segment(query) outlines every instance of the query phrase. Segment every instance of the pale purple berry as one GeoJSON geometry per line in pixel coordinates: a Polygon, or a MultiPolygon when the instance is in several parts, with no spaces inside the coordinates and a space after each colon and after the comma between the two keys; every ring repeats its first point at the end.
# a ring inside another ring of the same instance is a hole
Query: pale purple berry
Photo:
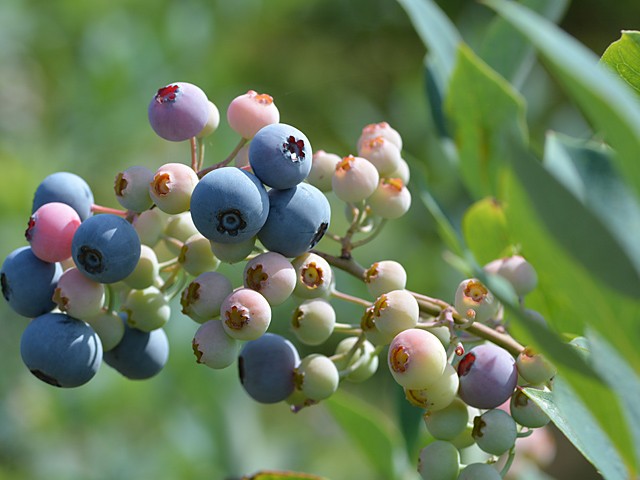
{"type": "Polygon", "coordinates": [[[244,286],[252,289],[262,294],[272,306],[280,305],[291,296],[296,285],[296,271],[289,260],[281,254],[274,252],[265,252],[248,261],[245,267],[243,274],[244,286]]]}
{"type": "Polygon", "coordinates": [[[403,143],[400,134],[386,122],[367,124],[363,129],[358,141],[358,148],[361,148],[361,144],[376,137],[382,137],[394,144],[400,150],[402,150],[403,143]]]}
{"type": "Polygon", "coordinates": [[[201,325],[195,333],[192,343],[193,350],[197,363],[202,364],[214,369],[222,369],[227,367],[233,363],[237,357],[240,346],[239,341],[227,335],[220,320],[209,320],[201,325]]]}
{"type": "Polygon", "coordinates": [[[192,84],[184,82],[177,82],[165,86],[159,89],[151,101],[148,108],[148,117],[152,128],[159,137],[171,141],[183,141],[196,136],[203,130],[209,118],[209,102],[205,93],[198,87],[192,84]]]}
{"type": "Polygon", "coordinates": [[[182,312],[201,324],[220,315],[220,308],[224,299],[232,293],[233,289],[231,282],[227,277],[217,272],[210,271],[200,274],[183,290],[180,301],[182,308],[182,312]]]}

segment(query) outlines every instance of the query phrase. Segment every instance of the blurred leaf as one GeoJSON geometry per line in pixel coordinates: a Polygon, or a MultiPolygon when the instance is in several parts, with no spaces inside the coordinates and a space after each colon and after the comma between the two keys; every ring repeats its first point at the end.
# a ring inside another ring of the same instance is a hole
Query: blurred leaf
{"type": "MultiPolygon", "coordinates": [[[[546,228],[566,250],[567,253],[577,259],[594,275],[609,286],[636,298],[640,289],[640,276],[630,259],[622,250],[618,241],[592,211],[586,209],[580,201],[553,176],[543,168],[538,161],[525,151],[515,151],[513,157],[514,171],[530,198],[535,209],[546,228]]],[[[555,163],[556,159],[547,157],[549,165],[555,163]]]]}
{"type": "MultiPolygon", "coordinates": [[[[576,197],[612,234],[638,273],[640,270],[640,216],[640,203],[614,169],[612,163],[613,152],[604,145],[573,139],[565,136],[549,133],[545,147],[544,165],[547,171],[576,197]]],[[[634,296],[639,295],[632,283],[627,289],[634,296]]]]}
{"type": "MultiPolygon", "coordinates": [[[[483,38],[478,55],[493,69],[517,87],[523,84],[534,62],[534,50],[530,42],[511,25],[502,18],[496,17],[492,22],[483,38]]],[[[528,8],[541,14],[556,23],[563,17],[569,4],[569,0],[520,0],[522,4],[528,8]]]]}
{"type": "Polygon", "coordinates": [[[405,455],[401,434],[393,422],[387,417],[385,413],[364,402],[359,398],[339,390],[324,402],[326,406],[336,420],[344,430],[360,448],[377,471],[383,478],[391,480],[398,477],[396,459],[401,455],[405,455]]]}
{"type": "MultiPolygon", "coordinates": [[[[625,355],[631,365],[639,366],[637,346],[638,342],[637,313],[640,308],[639,303],[605,288],[597,282],[556,243],[543,224],[526,193],[514,178],[510,178],[506,212],[512,239],[520,244],[522,253],[535,267],[539,278],[538,288],[527,296],[527,306],[541,311],[553,329],[580,335],[586,326],[590,325],[601,333],[625,355]]],[[[563,363],[556,363],[560,373],[583,401],[591,413],[630,468],[636,464],[630,437],[616,398],[610,390],[594,377],[590,367],[571,368],[563,363]]],[[[529,342],[543,353],[548,350],[550,360],[556,352],[531,328],[534,324],[528,325],[521,312],[510,317],[510,333],[525,343],[529,342]]],[[[536,165],[536,170],[544,171],[541,166],[536,165]]]]}
{"type": "Polygon", "coordinates": [[[249,477],[244,477],[243,480],[330,480],[328,478],[309,474],[283,471],[263,471],[255,474],[249,477]]]}
{"type": "Polygon", "coordinates": [[[454,65],[455,55],[458,45],[462,41],[459,33],[455,26],[447,16],[433,0],[397,0],[407,13],[416,31],[429,51],[430,67],[435,82],[440,92],[445,92],[454,65]]]}
{"type": "Polygon", "coordinates": [[[502,204],[493,198],[484,198],[471,205],[464,214],[462,221],[462,230],[467,245],[472,252],[477,261],[483,265],[495,259],[505,256],[510,245],[506,220],[502,204]]]}
{"type": "Polygon", "coordinates": [[[486,4],[493,8],[527,37],[532,42],[570,98],[575,101],[593,125],[603,133],[607,141],[613,146],[617,153],[615,159],[622,174],[632,185],[636,193],[640,193],[640,163],[637,156],[640,151],[640,101],[626,85],[598,63],[598,57],[555,25],[529,10],[514,2],[502,0],[484,0],[486,4]]]}
{"type": "Polygon", "coordinates": [[[429,109],[434,125],[440,137],[448,137],[450,136],[443,110],[443,90],[437,79],[436,68],[433,55],[427,55],[425,62],[425,89],[427,97],[429,109]]]}
{"type": "Polygon", "coordinates": [[[500,199],[499,189],[503,168],[508,158],[506,138],[511,136],[525,141],[527,135],[524,117],[524,101],[518,92],[507,82],[478,58],[468,46],[461,44],[458,50],[456,67],[452,76],[445,104],[445,109],[454,126],[454,137],[459,149],[461,176],[467,188],[475,198],[490,196],[500,199]]]}
{"type": "Polygon", "coordinates": [[[623,31],[621,37],[618,41],[614,42],[607,48],[602,57],[602,61],[609,66],[639,95],[640,95],[640,32],[636,31],[623,31]]]}
{"type": "MultiPolygon", "coordinates": [[[[547,392],[532,388],[523,388],[525,394],[531,399],[550,417],[552,421],[569,440],[599,471],[606,478],[610,480],[631,478],[620,457],[583,403],[572,391],[562,378],[558,376],[554,381],[553,392],[547,392]]],[[[591,400],[592,404],[600,401],[596,394],[591,400]]]]}

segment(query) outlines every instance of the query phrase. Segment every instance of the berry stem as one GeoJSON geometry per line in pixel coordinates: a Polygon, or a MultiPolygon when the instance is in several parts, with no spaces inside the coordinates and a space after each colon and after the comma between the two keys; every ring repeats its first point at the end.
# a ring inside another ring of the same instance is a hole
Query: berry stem
{"type": "Polygon", "coordinates": [[[229,155],[226,159],[210,167],[201,170],[197,172],[199,178],[201,178],[209,172],[227,165],[232,161],[233,161],[239,152],[249,140],[245,138],[241,138],[240,140],[234,149],[229,155]]]}
{"type": "Polygon", "coordinates": [[[204,162],[205,148],[205,144],[203,139],[200,139],[198,143],[198,155],[197,170],[195,171],[199,171],[203,166],[204,162]]]}
{"type": "Polygon", "coordinates": [[[338,257],[316,250],[311,251],[324,258],[329,264],[354,276],[362,281],[364,281],[365,268],[358,264],[350,255],[338,257]]]}
{"type": "Polygon", "coordinates": [[[369,307],[371,304],[371,302],[361,298],[333,289],[331,291],[331,295],[336,298],[349,302],[366,307],[369,307]]]}
{"type": "Polygon", "coordinates": [[[197,172],[198,170],[197,144],[197,140],[195,136],[190,138],[191,165],[192,169],[197,172]]]}
{"type": "Polygon", "coordinates": [[[175,246],[181,250],[185,243],[173,237],[165,235],[163,235],[162,238],[165,241],[175,246]]]}
{"type": "Polygon", "coordinates": [[[513,463],[515,456],[515,446],[513,446],[509,451],[508,456],[506,462],[504,466],[500,472],[500,476],[504,479],[513,463]]]}
{"type": "Polygon", "coordinates": [[[124,210],[116,209],[108,207],[95,204],[92,204],[91,209],[92,213],[105,213],[117,215],[121,216],[126,218],[129,212],[124,210]]]}
{"type": "Polygon", "coordinates": [[[369,236],[351,244],[351,249],[354,249],[370,242],[376,238],[380,233],[383,229],[386,224],[386,219],[382,219],[376,226],[372,233],[369,236]]]}
{"type": "Polygon", "coordinates": [[[362,332],[361,329],[356,327],[356,326],[344,323],[336,323],[334,326],[334,332],[350,335],[358,335],[362,332]]]}

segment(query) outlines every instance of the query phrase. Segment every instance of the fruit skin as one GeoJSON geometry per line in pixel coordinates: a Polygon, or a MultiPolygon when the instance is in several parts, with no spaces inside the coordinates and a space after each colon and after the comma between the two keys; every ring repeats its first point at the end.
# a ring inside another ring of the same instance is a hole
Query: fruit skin
{"type": "Polygon", "coordinates": [[[485,343],[472,348],[460,361],[458,365],[458,374],[460,378],[459,396],[469,405],[477,408],[486,409],[495,408],[503,403],[512,395],[517,383],[517,371],[514,358],[505,350],[491,343],[485,343]]]}
{"type": "Polygon", "coordinates": [[[267,249],[281,254],[287,257],[296,257],[312,249],[323,237],[330,224],[331,210],[329,202],[321,191],[309,184],[302,183],[292,188],[284,190],[273,189],[269,191],[269,209],[268,216],[264,225],[258,234],[258,238],[267,249]]]}
{"type": "Polygon", "coordinates": [[[224,299],[233,292],[233,288],[231,282],[228,278],[217,272],[205,272],[198,276],[183,290],[180,301],[182,308],[182,313],[189,316],[199,323],[203,323],[220,315],[220,307],[224,299]]]}
{"type": "Polygon", "coordinates": [[[255,400],[261,403],[275,403],[285,400],[294,390],[294,371],[300,362],[299,354],[293,344],[282,336],[266,332],[261,338],[245,343],[240,353],[238,363],[240,380],[246,392],[255,400]]]}
{"type": "Polygon", "coordinates": [[[256,133],[249,146],[249,159],[251,167],[256,176],[265,184],[273,188],[282,190],[294,187],[307,177],[311,169],[312,161],[312,150],[310,142],[303,132],[288,124],[277,123],[265,126],[256,133]]]}
{"type": "Polygon", "coordinates": [[[191,197],[191,215],[193,222],[200,233],[211,241],[222,243],[241,243],[255,236],[265,223],[269,212],[269,197],[264,187],[255,175],[234,167],[223,167],[207,173],[196,186],[191,197]]]}
{"type": "Polygon", "coordinates": [[[63,272],[60,264],[44,262],[36,257],[29,246],[24,246],[13,251],[5,259],[0,270],[0,280],[3,296],[13,310],[20,315],[31,318],[47,313],[56,306],[52,299],[58,280],[63,272]]]}
{"type": "Polygon", "coordinates": [[[68,388],[81,386],[90,380],[96,373],[101,365],[103,353],[101,341],[93,329],[86,323],[64,314],[58,313],[47,313],[36,318],[28,324],[22,335],[20,343],[20,351],[24,363],[35,376],[41,380],[54,386],[68,388]]]}
{"type": "Polygon", "coordinates": [[[502,410],[498,409],[493,409],[487,411],[480,416],[474,417],[474,426],[472,434],[478,446],[485,452],[495,455],[501,455],[514,446],[517,436],[517,426],[515,421],[509,414],[502,410]]]}
{"type": "Polygon", "coordinates": [[[326,295],[330,290],[333,278],[333,273],[330,265],[325,259],[312,252],[308,252],[299,256],[291,261],[296,273],[296,285],[294,289],[294,294],[299,297],[306,298],[317,298],[326,295]]]}
{"type": "Polygon", "coordinates": [[[410,328],[396,335],[389,346],[388,361],[389,368],[394,379],[402,386],[409,389],[425,389],[442,377],[447,363],[447,357],[445,349],[435,335],[429,332],[415,328],[410,328]]]}
{"type": "Polygon", "coordinates": [[[486,272],[496,274],[506,279],[510,282],[517,294],[521,297],[534,290],[538,283],[538,278],[537,273],[531,264],[525,260],[523,256],[517,255],[512,256],[499,259],[493,261],[483,267],[486,272]]]}
{"type": "Polygon", "coordinates": [[[91,209],[94,202],[94,196],[89,186],[84,179],[75,174],[68,172],[56,172],[46,177],[40,184],[35,191],[32,207],[32,213],[46,203],[55,202],[60,202],[69,205],[76,210],[82,221],[84,221],[92,215],[91,209]]]}
{"type": "Polygon", "coordinates": [[[418,463],[418,472],[423,480],[456,480],[460,467],[460,455],[456,447],[447,441],[436,440],[425,447],[420,451],[418,463]]]}
{"type": "Polygon", "coordinates": [[[251,139],[263,127],[270,124],[278,123],[280,119],[280,114],[271,96],[267,94],[260,94],[250,89],[246,94],[241,95],[233,99],[230,103],[227,110],[227,120],[231,128],[238,133],[245,139],[251,139]]]}
{"type": "MultiPolygon", "coordinates": [[[[344,379],[351,382],[362,382],[374,375],[378,368],[379,362],[378,356],[374,354],[375,348],[371,342],[365,339],[361,346],[353,355],[350,364],[354,364],[360,361],[364,362],[348,374],[344,379]],[[364,356],[364,360],[360,360],[364,356]]],[[[337,345],[335,355],[346,354],[358,340],[358,337],[346,337],[337,345]]],[[[339,370],[345,369],[348,365],[343,357],[333,361],[339,370]]]]}
{"type": "Polygon", "coordinates": [[[122,280],[132,273],[138,263],[141,252],[141,244],[137,233],[130,223],[117,215],[109,214],[101,214],[92,217],[83,222],[77,230],[72,240],[72,257],[79,270],[92,280],[102,283],[112,283],[122,280]]]}
{"type": "Polygon", "coordinates": [[[210,112],[209,102],[205,93],[198,87],[192,84],[184,82],[175,82],[159,89],[150,102],[148,109],[148,117],[151,127],[157,135],[166,140],[173,141],[183,141],[196,136],[203,130],[209,119],[210,112]]]}
{"type": "Polygon", "coordinates": [[[104,353],[104,361],[110,366],[127,378],[135,380],[148,379],[159,373],[166,363],[169,355],[169,345],[167,336],[164,330],[160,328],[149,332],[143,332],[137,329],[130,327],[126,324],[126,315],[121,314],[125,329],[121,342],[110,350],[104,353]]]}

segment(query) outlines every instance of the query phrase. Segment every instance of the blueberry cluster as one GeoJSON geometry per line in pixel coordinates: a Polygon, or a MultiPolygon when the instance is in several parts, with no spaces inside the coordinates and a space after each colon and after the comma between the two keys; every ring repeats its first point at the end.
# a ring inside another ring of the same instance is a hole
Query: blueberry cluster
{"type": "MultiPolygon", "coordinates": [[[[170,299],[179,296],[182,313],[196,322],[192,345],[196,362],[218,370],[237,363],[240,381],[248,395],[260,403],[287,403],[294,412],[329,398],[343,382],[362,382],[374,376],[385,350],[389,372],[412,404],[425,409],[425,424],[435,440],[421,451],[419,470],[424,479],[470,478],[477,469],[485,479],[498,472],[487,465],[470,465],[461,471],[459,450],[474,443],[494,457],[512,450],[520,430],[543,426],[549,419],[529,400],[518,384],[547,388],[555,369],[542,357],[523,347],[501,348],[502,308],[480,280],[473,278],[460,282],[451,304],[408,290],[406,269],[394,260],[382,260],[365,269],[354,260],[352,250],[375,239],[388,220],[399,218],[410,208],[409,168],[402,156],[402,137],[386,122],[366,125],[354,148],[356,153],[343,156],[313,149],[306,134],[283,122],[271,96],[250,91],[235,98],[227,108],[227,122],[241,136],[237,147],[225,161],[204,168],[204,138],[218,129],[220,112],[200,88],[181,81],[159,88],[147,108],[151,128],[164,140],[189,142],[192,163],[167,163],[154,170],[136,165],[116,174],[113,192],[124,211],[97,206],[87,183],[75,174],[60,171],[44,179],[35,192],[32,212],[25,234],[28,244],[8,254],[0,271],[2,294],[15,312],[31,319],[21,338],[21,356],[28,369],[41,380],[57,387],[80,387],[95,375],[103,361],[128,379],[147,379],[159,373],[168,360],[169,346],[164,327],[171,317],[170,299]],[[293,297],[297,302],[290,319],[291,340],[271,332],[272,308],[293,297]],[[358,298],[337,290],[333,268],[341,268],[364,282],[371,298],[358,298]],[[332,301],[356,302],[363,310],[359,323],[339,323],[332,301]],[[348,227],[343,236],[329,231],[332,213],[328,196],[344,203],[348,227]],[[301,357],[295,344],[323,347],[333,335],[343,335],[333,353],[314,353],[301,357]],[[245,262],[241,279],[231,279],[216,270],[223,263],[245,262]],[[316,249],[324,236],[341,251],[335,256],[316,249]],[[510,415],[497,408],[510,401],[510,415]]],[[[537,286],[536,270],[522,257],[517,255],[488,263],[485,273],[502,276],[521,298],[537,286]]]]}

